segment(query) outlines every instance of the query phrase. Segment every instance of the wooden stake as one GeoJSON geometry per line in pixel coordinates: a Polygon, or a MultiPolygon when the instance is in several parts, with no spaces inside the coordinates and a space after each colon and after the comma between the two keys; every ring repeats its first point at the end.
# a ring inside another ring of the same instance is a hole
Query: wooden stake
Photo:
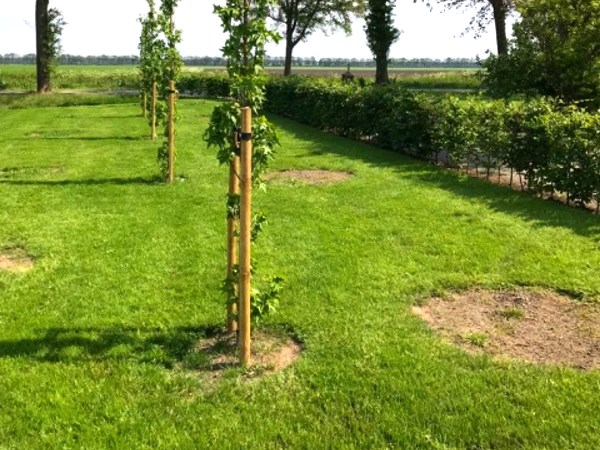
{"type": "Polygon", "coordinates": [[[174,168],[175,146],[175,83],[172,79],[169,83],[168,112],[168,179],[168,183],[172,183],[174,179],[174,168]]]}
{"type": "Polygon", "coordinates": [[[151,140],[153,141],[157,139],[156,128],[156,121],[157,99],[157,82],[154,80],[152,84],[151,113],[151,140]]]}
{"type": "Polygon", "coordinates": [[[147,94],[145,90],[142,94],[142,100],[143,116],[145,120],[147,117],[147,94]]]}
{"type": "MultiPolygon", "coordinates": [[[[227,279],[231,279],[233,275],[234,266],[239,263],[239,240],[237,235],[239,222],[237,217],[229,217],[227,223],[227,279]]],[[[229,196],[235,196],[239,195],[240,189],[239,183],[240,161],[240,157],[236,156],[230,162],[229,185],[229,196]]],[[[227,327],[229,334],[238,331],[238,324],[236,317],[238,308],[236,303],[232,303],[228,305],[227,314],[227,327]]],[[[237,148],[237,139],[234,139],[234,144],[237,148]]],[[[238,293],[239,291],[237,284],[234,288],[238,293]]]]}
{"type": "Polygon", "coordinates": [[[250,364],[251,345],[250,326],[250,302],[251,236],[251,203],[252,173],[252,143],[250,138],[252,118],[251,109],[245,106],[241,111],[241,130],[242,134],[241,145],[241,171],[240,175],[241,183],[240,222],[240,285],[239,342],[240,362],[243,368],[250,364]]]}

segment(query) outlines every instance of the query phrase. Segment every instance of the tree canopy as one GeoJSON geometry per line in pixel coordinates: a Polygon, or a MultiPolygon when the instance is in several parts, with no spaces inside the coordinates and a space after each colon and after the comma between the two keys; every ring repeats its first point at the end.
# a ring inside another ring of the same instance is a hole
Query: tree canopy
{"type": "Polygon", "coordinates": [[[56,64],[60,51],[60,40],[65,23],[61,13],[57,8],[49,8],[49,0],[36,0],[35,10],[36,26],[36,59],[37,81],[37,89],[38,93],[42,93],[51,91],[51,75],[56,64]]]}
{"type": "Polygon", "coordinates": [[[291,74],[292,53],[295,46],[317,30],[330,31],[337,29],[342,29],[347,33],[351,33],[352,15],[364,15],[365,5],[365,0],[278,0],[271,9],[270,16],[278,25],[282,29],[285,40],[285,56],[284,75],[291,74]]]}
{"type": "Polygon", "coordinates": [[[368,0],[368,11],[366,15],[366,21],[365,30],[369,47],[376,61],[376,83],[380,84],[387,83],[389,79],[388,71],[389,53],[391,45],[400,37],[400,31],[394,27],[393,13],[396,0],[368,0]]]}
{"type": "Polygon", "coordinates": [[[514,38],[510,44],[508,55],[490,58],[486,64],[488,71],[486,83],[493,92],[502,95],[509,95],[520,92],[553,96],[569,103],[578,102],[593,108],[600,106],[600,0],[519,0],[516,5],[522,19],[514,25],[514,38]]]}
{"type": "MultiPolygon", "coordinates": [[[[498,54],[502,55],[507,53],[508,47],[508,42],[506,30],[506,19],[509,13],[514,10],[514,0],[435,0],[440,4],[449,9],[465,7],[472,7],[478,10],[471,19],[466,31],[473,31],[477,38],[493,21],[495,27],[497,50],[498,54]]],[[[427,0],[426,3],[431,6],[431,1],[427,0]]]]}

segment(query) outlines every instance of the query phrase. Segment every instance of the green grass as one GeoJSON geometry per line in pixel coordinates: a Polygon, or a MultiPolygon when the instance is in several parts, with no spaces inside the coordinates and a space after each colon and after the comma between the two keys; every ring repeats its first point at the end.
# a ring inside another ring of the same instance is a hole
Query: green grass
{"type": "Polygon", "coordinates": [[[19,109],[34,108],[57,107],[91,105],[114,104],[124,103],[129,104],[137,100],[137,96],[132,94],[114,95],[109,96],[99,93],[69,92],[71,93],[52,93],[52,95],[44,95],[40,96],[35,93],[5,93],[0,96],[0,110],[5,109],[19,109]]]}
{"type": "Polygon", "coordinates": [[[291,330],[303,339],[304,353],[293,367],[265,379],[243,382],[237,369],[230,369],[218,384],[208,386],[191,371],[183,370],[195,340],[223,321],[221,286],[224,270],[226,169],[218,166],[213,151],[207,151],[201,138],[214,102],[181,100],[176,184],[169,187],[156,182],[156,150],[136,104],[10,109],[0,113],[0,246],[21,246],[37,259],[34,270],[20,275],[0,272],[0,448],[149,448],[212,448],[591,449],[600,448],[600,373],[495,361],[483,356],[472,356],[439,340],[409,308],[429,295],[473,286],[496,287],[531,285],[571,291],[593,299],[599,299],[600,217],[488,184],[345,139],[329,136],[276,117],[282,143],[274,168],[324,168],[351,171],[355,178],[335,185],[276,184],[255,196],[256,208],[265,211],[270,221],[256,248],[258,275],[281,274],[287,280],[279,311],[263,326],[291,330]]]}

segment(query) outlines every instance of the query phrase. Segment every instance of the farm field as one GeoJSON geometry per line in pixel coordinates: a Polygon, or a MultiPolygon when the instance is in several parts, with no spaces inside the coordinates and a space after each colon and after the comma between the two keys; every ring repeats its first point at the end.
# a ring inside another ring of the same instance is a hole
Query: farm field
{"type": "Polygon", "coordinates": [[[282,141],[272,170],[327,169],[353,174],[341,183],[312,185],[299,182],[270,182],[266,193],[255,193],[255,207],[264,211],[270,220],[256,247],[257,273],[277,273],[286,279],[279,310],[265,320],[261,328],[294,335],[304,348],[298,361],[279,373],[253,378],[236,368],[225,369],[222,379],[208,380],[191,357],[196,341],[223,322],[224,299],[220,289],[225,267],[225,198],[227,174],[201,140],[215,101],[181,100],[175,185],[157,183],[156,149],[135,98],[83,95],[78,106],[72,96],[9,97],[27,107],[0,110],[0,248],[27,253],[35,265],[23,274],[0,270],[0,448],[233,448],[596,449],[600,447],[600,372],[472,355],[440,339],[411,309],[430,297],[470,288],[541,287],[574,294],[581,300],[599,302],[600,232],[599,217],[339,137],[327,135],[288,120],[273,117],[282,141]]]}
{"type": "MultiPolygon", "coordinates": [[[[103,88],[108,89],[136,87],[138,68],[134,66],[95,66],[73,65],[71,66],[58,66],[56,75],[53,82],[54,87],[58,89],[93,88],[103,88]]],[[[390,68],[390,77],[410,88],[433,89],[477,89],[480,84],[476,69],[452,69],[406,68],[396,69],[390,68]]],[[[0,65],[0,89],[35,90],[35,67],[31,65],[0,65]]],[[[296,75],[302,75],[320,77],[340,77],[342,73],[346,72],[346,67],[294,67],[292,72],[296,75]]],[[[183,76],[201,73],[218,73],[226,71],[224,67],[204,67],[192,66],[183,68],[183,76]]],[[[352,73],[358,78],[374,78],[375,68],[351,68],[352,73]]],[[[273,75],[283,75],[283,68],[277,67],[267,67],[266,72],[273,75]]]]}

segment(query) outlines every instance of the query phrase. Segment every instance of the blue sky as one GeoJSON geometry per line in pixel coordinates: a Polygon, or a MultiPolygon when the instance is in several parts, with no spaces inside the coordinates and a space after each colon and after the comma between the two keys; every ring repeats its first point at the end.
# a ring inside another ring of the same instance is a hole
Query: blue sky
{"type": "MultiPolygon", "coordinates": [[[[84,55],[129,55],[138,53],[137,48],[140,28],[137,18],[144,14],[147,8],[145,0],[107,0],[99,1],[67,0],[50,0],[50,6],[61,10],[66,21],[62,43],[64,53],[84,55]]],[[[406,58],[425,57],[442,60],[447,57],[484,57],[486,50],[495,50],[493,27],[480,39],[474,39],[473,35],[460,36],[468,24],[473,11],[468,9],[445,12],[439,6],[432,12],[423,3],[415,3],[411,0],[398,0],[395,14],[397,27],[403,32],[398,42],[393,45],[390,54],[392,58],[406,58]]],[[[183,33],[183,40],[179,48],[183,56],[218,56],[225,38],[221,31],[218,18],[211,13],[215,0],[181,0],[175,19],[176,25],[183,33]]],[[[34,0],[0,0],[0,54],[13,53],[22,54],[35,53],[34,18],[34,0]]],[[[294,52],[295,56],[323,58],[321,57],[370,58],[370,54],[363,31],[364,21],[357,19],[351,37],[338,32],[330,36],[318,33],[311,35],[306,42],[298,44],[294,52]]],[[[284,47],[280,44],[270,46],[268,50],[269,56],[284,56],[284,47]]]]}

